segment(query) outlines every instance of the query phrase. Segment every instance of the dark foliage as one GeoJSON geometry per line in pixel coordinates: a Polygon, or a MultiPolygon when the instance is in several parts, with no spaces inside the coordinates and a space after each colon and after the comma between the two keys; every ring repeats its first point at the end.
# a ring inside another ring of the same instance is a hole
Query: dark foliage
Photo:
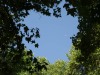
{"type": "MultiPolygon", "coordinates": [[[[21,42],[24,38],[28,43],[32,43],[34,44],[36,48],[38,48],[39,44],[35,42],[35,38],[40,38],[39,30],[40,29],[36,28],[29,29],[27,25],[21,23],[21,21],[24,21],[24,18],[29,15],[29,10],[33,10],[37,12],[39,12],[44,15],[50,16],[51,15],[50,10],[50,9],[57,10],[53,12],[53,15],[57,17],[58,17],[62,16],[60,14],[60,8],[58,6],[61,1],[59,0],[0,0],[0,55],[1,53],[0,57],[1,57],[0,63],[2,63],[2,65],[0,65],[0,72],[2,68],[4,71],[3,67],[5,67],[5,71],[8,68],[10,68],[5,65],[7,64],[11,66],[9,62],[8,64],[7,58],[8,60],[7,56],[10,52],[10,55],[9,60],[13,62],[13,64],[18,64],[23,56],[24,56],[23,53],[25,48],[25,44],[21,42]],[[13,58],[13,59],[11,58],[12,56],[13,58]]],[[[31,50],[30,52],[28,51],[27,55],[32,55],[32,54],[31,50]]],[[[4,75],[7,73],[5,72],[4,72],[4,75]]]]}
{"type": "Polygon", "coordinates": [[[76,49],[80,49],[84,57],[81,58],[81,60],[84,59],[82,60],[87,60],[85,59],[89,57],[88,56],[92,53],[98,48],[100,48],[100,11],[99,13],[100,9],[100,1],[98,0],[66,0],[66,5],[65,3],[64,8],[69,12],[67,13],[73,16],[78,16],[79,25],[78,26],[79,31],[76,36],[73,36],[72,39],[73,43],[76,48],[76,49]]]}

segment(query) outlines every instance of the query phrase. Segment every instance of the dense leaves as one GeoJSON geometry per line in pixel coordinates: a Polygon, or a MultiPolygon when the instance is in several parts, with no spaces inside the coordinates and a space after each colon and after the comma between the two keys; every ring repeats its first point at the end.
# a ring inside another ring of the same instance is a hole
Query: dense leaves
{"type": "Polygon", "coordinates": [[[61,60],[57,60],[54,64],[49,64],[47,67],[47,71],[44,70],[43,73],[45,75],[66,75],[67,66],[66,68],[67,64],[65,61],[61,60]]]}
{"type": "MultiPolygon", "coordinates": [[[[40,63],[40,59],[43,61],[41,61],[43,65],[44,61],[45,62],[49,64],[47,66],[46,64],[47,70],[45,69],[40,70],[42,71],[38,71],[32,74],[33,75],[99,75],[100,73],[100,50],[99,52],[100,48],[95,50],[95,52],[91,54],[90,55],[87,59],[86,61],[81,61],[80,63],[79,59],[80,57],[84,57],[83,56],[80,50],[75,50],[75,47],[73,46],[68,54],[65,55],[67,56],[69,61],[58,60],[52,64],[50,63],[44,58],[38,58],[38,59],[40,63]]],[[[29,75],[28,73],[27,75],[29,75]]]]}
{"type": "Polygon", "coordinates": [[[73,16],[78,16],[79,25],[78,26],[79,31],[76,36],[73,36],[72,39],[73,43],[76,48],[77,49],[81,50],[82,53],[84,57],[83,61],[84,60],[92,53],[98,48],[100,48],[100,38],[99,40],[100,36],[100,11],[99,13],[100,9],[100,1],[98,0],[66,0],[66,5],[65,3],[64,8],[69,12],[67,13],[73,16]]]}
{"type": "Polygon", "coordinates": [[[23,70],[23,69],[17,74],[20,75],[40,75],[44,74],[44,71],[47,71],[47,65],[50,63],[43,57],[36,57],[38,58],[34,58],[33,64],[32,62],[31,65],[29,67],[30,70],[29,71],[27,70],[23,70]],[[38,65],[37,66],[37,64],[38,64],[38,65]]]}
{"type": "Polygon", "coordinates": [[[54,65],[50,65],[46,67],[47,64],[46,60],[38,58],[33,57],[32,52],[32,50],[26,51],[28,50],[25,50],[26,47],[24,43],[23,42],[24,39],[29,43],[35,44],[34,45],[37,49],[39,45],[35,40],[35,38],[40,38],[39,30],[38,28],[34,28],[30,29],[27,25],[22,23],[23,20],[24,22],[24,18],[29,15],[29,11],[32,10],[36,11],[34,12],[39,12],[44,15],[49,16],[52,14],[56,17],[61,17],[61,10],[59,6],[59,5],[62,0],[0,0],[0,74],[3,75],[8,75],[6,74],[15,75],[20,74],[19,72],[23,73],[24,72],[28,74],[40,75],[44,73],[47,75],[48,73],[52,75],[67,75],[65,74],[72,75],[98,75],[100,71],[100,66],[98,66],[100,61],[100,20],[100,1],[98,0],[65,0],[66,2],[63,7],[66,9],[68,15],[70,14],[72,17],[77,16],[78,18],[79,23],[78,27],[79,31],[76,35],[72,37],[72,41],[74,46],[75,46],[75,50],[72,50],[70,54],[72,55],[68,55],[70,61],[69,61],[66,66],[65,62],[61,61],[56,62],[54,65]],[[64,70],[65,72],[61,71],[64,70]],[[66,69],[67,66],[67,71],[66,69]],[[57,71],[56,73],[54,72],[57,71]]]}
{"type": "Polygon", "coordinates": [[[68,55],[69,61],[67,65],[67,70],[66,71],[67,73],[65,74],[72,75],[99,75],[100,74],[99,70],[100,72],[100,48],[95,50],[95,52],[91,54],[90,55],[87,59],[86,61],[81,61],[80,63],[79,58],[84,56],[82,55],[80,50],[75,50],[75,46],[74,48],[73,46],[69,54],[68,55]]]}
{"type": "Polygon", "coordinates": [[[42,70],[41,74],[39,75],[99,75],[100,73],[100,50],[99,52],[100,48],[96,50],[95,51],[94,53],[90,54],[90,55],[87,60],[88,61],[83,62],[85,61],[80,62],[79,59],[81,57],[83,57],[83,55],[82,55],[80,50],[75,50],[75,47],[73,46],[70,51],[67,55],[67,56],[69,60],[70,61],[66,61],[68,62],[62,60],[58,60],[53,64],[51,64],[47,65],[47,72],[46,70],[42,70]]]}
{"type": "Polygon", "coordinates": [[[18,75],[16,74],[22,70],[22,69],[25,70],[29,67],[27,66],[30,66],[30,64],[32,61],[33,55],[29,55],[28,52],[30,51],[24,50],[23,49],[22,55],[24,56],[20,56],[20,55],[17,51],[15,52],[10,50],[6,50],[9,51],[5,53],[7,53],[4,60],[2,57],[2,53],[0,53],[0,62],[1,60],[0,65],[0,74],[3,75],[9,74],[12,75],[18,75]]]}
{"type": "MultiPolygon", "coordinates": [[[[5,0],[7,1],[1,0],[0,3],[0,37],[1,35],[0,40],[0,46],[1,50],[4,50],[8,48],[14,49],[16,48],[18,50],[23,50],[24,46],[23,42],[22,44],[22,39],[25,38],[28,43],[31,42],[33,43],[32,37],[40,37],[39,33],[39,29],[38,28],[34,29],[33,27],[33,29],[29,29],[27,25],[20,23],[19,22],[23,21],[24,18],[29,15],[29,10],[33,10],[41,13],[45,15],[49,15],[48,16],[50,15],[50,11],[49,10],[54,7],[55,10],[59,8],[57,6],[60,2],[60,0],[56,1],[50,1],[48,0],[48,2],[45,0],[22,0],[24,1],[16,0],[5,0]],[[31,31],[31,34],[28,33],[31,31]],[[23,30],[25,31],[22,31],[23,30]]],[[[54,14],[56,14],[57,15],[55,11],[54,10],[54,14]]],[[[36,46],[37,48],[37,45],[36,46]]]]}
{"type": "MultiPolygon", "coordinates": [[[[38,48],[39,44],[35,42],[35,38],[40,38],[39,30],[40,29],[36,28],[29,29],[27,25],[23,24],[22,21],[24,21],[24,18],[29,15],[29,10],[34,10],[35,12],[39,12],[44,15],[50,16],[51,14],[50,10],[52,9],[53,10],[57,10],[51,13],[56,17],[60,17],[61,16],[60,12],[60,8],[58,6],[61,1],[59,0],[52,0],[54,1],[50,0],[0,0],[0,55],[1,53],[0,57],[1,57],[0,63],[2,63],[2,65],[0,65],[0,69],[2,69],[5,71],[8,67],[8,69],[7,72],[8,73],[10,69],[8,66],[8,65],[13,64],[11,63],[9,63],[10,62],[13,62],[16,66],[16,64],[23,63],[21,60],[23,56],[24,56],[26,55],[23,55],[24,50],[26,47],[24,43],[23,44],[23,39],[24,39],[29,43],[33,43],[36,48],[38,48]],[[7,68],[4,70],[4,64],[7,68]],[[9,62],[8,63],[8,61],[9,58],[9,62]],[[7,66],[6,65],[7,63],[7,66]]],[[[31,50],[30,52],[29,50],[26,56],[31,56],[32,54],[31,50]]],[[[1,75],[6,75],[6,72],[5,72],[1,75]]],[[[28,63],[29,61],[30,60],[25,61],[28,63]]],[[[12,72],[13,70],[12,68],[11,70],[12,72]]]]}
{"type": "MultiPolygon", "coordinates": [[[[43,62],[44,61],[49,64],[47,66],[46,64],[47,70],[45,68],[40,71],[38,71],[32,74],[33,75],[66,75],[67,66],[66,68],[67,64],[65,61],[61,60],[56,61],[54,64],[50,64],[50,63],[46,61],[48,60],[43,60],[46,58],[38,58],[39,60],[42,59],[42,62],[41,61],[42,65],[46,63],[43,62]]],[[[27,73],[27,75],[31,75],[29,74],[27,73]]]]}

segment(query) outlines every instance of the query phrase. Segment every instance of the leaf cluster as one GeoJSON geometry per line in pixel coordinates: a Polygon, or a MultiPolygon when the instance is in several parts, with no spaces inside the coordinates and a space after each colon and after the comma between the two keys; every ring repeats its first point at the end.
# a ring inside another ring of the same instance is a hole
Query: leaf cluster
{"type": "Polygon", "coordinates": [[[100,38],[99,40],[100,36],[100,20],[99,22],[100,18],[100,11],[99,13],[100,9],[100,1],[98,0],[66,0],[66,2],[64,6],[64,8],[69,12],[67,13],[73,16],[77,16],[78,18],[79,24],[77,28],[79,29],[79,33],[78,31],[77,35],[73,36],[72,39],[73,44],[76,48],[77,49],[81,50],[81,52],[84,57],[83,61],[88,58],[88,56],[92,53],[97,49],[100,48],[100,38]]]}
{"type": "MultiPolygon", "coordinates": [[[[32,62],[35,63],[37,67],[35,68],[38,68],[39,71],[41,69],[39,68],[40,66],[42,70],[41,64],[37,62],[39,61],[34,62],[32,61],[34,60],[35,61],[35,58],[33,59],[32,54],[32,53],[31,49],[30,51],[26,51],[27,54],[23,54],[24,50],[26,47],[24,43],[23,42],[24,39],[29,43],[35,44],[33,45],[37,48],[39,47],[38,43],[36,43],[35,39],[38,38],[40,38],[39,30],[38,28],[34,28],[30,29],[29,28],[27,25],[22,23],[23,20],[24,22],[24,18],[29,15],[29,11],[31,10],[35,10],[33,11],[38,12],[44,15],[49,16],[51,15],[51,11],[50,10],[52,9],[56,11],[52,12],[53,13],[55,17],[59,17],[60,15],[60,8],[58,6],[61,1],[62,0],[0,0],[0,60],[1,58],[0,62],[2,65],[1,64],[0,69],[3,69],[5,71],[6,69],[6,72],[0,73],[6,75],[9,71],[9,74],[11,75],[10,72],[13,73],[10,71],[13,71],[13,68],[11,68],[11,64],[13,66],[18,64],[19,65],[21,66],[18,66],[21,67],[22,63],[25,64],[23,63],[27,64],[32,62]],[[29,59],[26,59],[27,58],[29,59]]],[[[20,68],[18,69],[22,69],[20,68]]],[[[17,68],[19,67],[16,67],[17,68]]],[[[1,71],[3,70],[0,70],[1,71]]]]}

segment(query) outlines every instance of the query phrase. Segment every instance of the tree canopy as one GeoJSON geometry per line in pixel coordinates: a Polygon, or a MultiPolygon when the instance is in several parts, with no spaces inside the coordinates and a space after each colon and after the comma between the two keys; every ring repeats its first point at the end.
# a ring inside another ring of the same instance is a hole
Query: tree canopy
{"type": "MultiPolygon", "coordinates": [[[[90,54],[89,59],[88,57],[87,61],[81,61],[80,63],[79,58],[83,56],[80,50],[75,50],[75,48],[73,45],[71,49],[66,55],[68,57],[69,61],[59,60],[58,60],[54,63],[53,64],[49,63],[48,64],[46,67],[47,67],[47,70],[43,70],[37,73],[37,75],[99,75],[100,73],[100,50],[99,52],[100,48],[96,50],[95,51],[94,53],[90,54]]],[[[47,61],[46,59],[45,61],[47,61]]]]}
{"type": "MultiPolygon", "coordinates": [[[[29,11],[32,10],[40,13],[47,16],[51,16],[51,14],[56,17],[61,17],[61,9],[59,6],[62,0],[0,0],[0,73],[3,75],[8,74],[15,75],[15,71],[16,73],[28,70],[29,73],[40,74],[42,73],[42,68],[47,69],[46,66],[48,64],[45,59],[41,59],[39,58],[33,57],[32,50],[26,50],[26,47],[24,42],[23,44],[23,39],[24,39],[29,43],[35,44],[34,45],[37,49],[39,45],[38,44],[35,40],[36,38],[40,38],[39,30],[38,28],[34,28],[30,29],[29,28],[27,25],[22,23],[23,20],[24,22],[24,18],[29,15],[29,11]]],[[[68,15],[70,15],[74,17],[77,16],[78,18],[79,24],[77,28],[79,29],[79,31],[76,35],[72,37],[72,41],[75,48],[75,51],[71,51],[71,57],[69,54],[69,60],[70,60],[67,65],[68,70],[67,70],[65,74],[72,75],[80,75],[84,74],[91,75],[98,75],[100,70],[98,65],[100,64],[100,38],[100,13],[100,1],[98,0],[65,0],[65,4],[63,6],[66,10],[68,15]]],[[[56,65],[57,68],[54,68],[53,71],[57,70],[59,74],[62,74],[62,71],[58,69],[62,69],[62,65],[64,68],[64,70],[66,70],[65,66],[65,62],[61,61],[59,61],[54,64],[55,65],[49,65],[48,69],[50,70],[46,72],[57,74],[49,71],[52,71],[51,67],[56,65]],[[57,65],[60,64],[59,66],[57,65]]]]}
{"type": "MultiPolygon", "coordinates": [[[[27,51],[27,54],[26,55],[24,54],[23,53],[26,47],[22,40],[24,39],[29,43],[30,43],[34,44],[36,48],[38,48],[39,44],[35,42],[35,38],[40,38],[39,30],[40,29],[36,28],[29,29],[27,25],[22,23],[23,20],[24,22],[24,18],[29,15],[29,11],[32,10],[37,11],[35,12],[40,12],[41,14],[49,16],[51,15],[51,11],[49,10],[53,10],[52,14],[56,17],[60,17],[61,16],[60,12],[60,8],[58,6],[61,1],[59,0],[51,1],[53,0],[0,0],[0,56],[1,58],[0,63],[3,65],[0,65],[0,69],[2,70],[6,70],[10,64],[13,64],[8,62],[8,60],[13,63],[14,64],[23,63],[22,61],[22,57],[27,56],[32,56],[32,51],[27,51]],[[4,67],[3,69],[4,65],[8,65],[5,68],[4,67]],[[13,62],[14,60],[16,62],[13,62]]],[[[31,58],[32,63],[34,59],[35,62],[33,63],[37,63],[36,58],[35,59],[31,58]]],[[[5,75],[7,73],[5,72],[1,75],[5,75]]],[[[28,61],[27,59],[26,63],[28,61]]],[[[38,63],[37,65],[39,65],[38,63]]],[[[10,71],[9,72],[10,74],[10,71]]]]}
{"type": "MultiPolygon", "coordinates": [[[[23,50],[25,46],[24,45],[22,42],[22,39],[25,38],[25,39],[29,44],[29,42],[34,43],[36,42],[31,38],[34,37],[40,37],[39,33],[39,29],[38,28],[34,29],[36,28],[29,29],[27,25],[21,23],[21,21],[23,21],[25,17],[29,15],[29,10],[32,10],[42,13],[42,14],[50,16],[50,14],[51,14],[49,10],[54,7],[54,9],[52,10],[54,10],[53,14],[57,17],[57,15],[61,16],[59,14],[60,8],[56,6],[60,3],[60,0],[52,1],[47,0],[49,1],[47,3],[46,0],[22,0],[24,1],[16,0],[5,0],[7,1],[1,0],[0,3],[0,37],[1,35],[0,40],[0,46],[1,50],[3,50],[7,49],[7,48],[20,50],[20,53],[22,49],[23,50]],[[31,33],[31,34],[29,33],[30,31],[31,33]]],[[[37,47],[38,47],[38,45],[34,45],[37,47]]]]}
{"type": "Polygon", "coordinates": [[[77,16],[78,18],[78,20],[79,24],[77,28],[79,29],[79,33],[78,31],[77,35],[73,36],[72,39],[73,43],[76,48],[77,49],[81,50],[81,51],[84,56],[83,60],[84,60],[92,53],[98,48],[100,48],[100,38],[99,40],[100,36],[100,20],[99,22],[100,18],[100,12],[99,14],[100,8],[100,1],[98,0],[66,0],[66,2],[64,6],[64,8],[68,11],[67,14],[69,14],[73,16],[77,16]]]}

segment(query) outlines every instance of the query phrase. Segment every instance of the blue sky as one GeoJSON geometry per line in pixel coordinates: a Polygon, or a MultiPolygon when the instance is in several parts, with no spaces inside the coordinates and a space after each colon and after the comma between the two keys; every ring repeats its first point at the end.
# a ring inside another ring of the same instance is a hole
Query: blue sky
{"type": "Polygon", "coordinates": [[[56,18],[52,16],[51,17],[45,16],[39,13],[32,11],[31,11],[29,16],[25,18],[25,22],[30,28],[34,28],[32,27],[36,28],[36,27],[40,29],[40,38],[35,40],[37,41],[36,42],[40,43],[39,44],[39,48],[34,48],[34,45],[30,44],[25,43],[27,44],[25,45],[27,45],[29,49],[32,49],[35,56],[39,56],[47,58],[48,61],[49,59],[49,62],[53,63],[57,60],[61,59],[62,60],[66,60],[64,61],[68,60],[66,56],[66,53],[68,53],[72,45],[72,42],[70,38],[71,37],[75,34],[76,34],[78,30],[77,29],[78,22],[77,17],[73,17],[69,16],[66,15],[66,11],[64,9],[62,12],[62,17],[60,18],[56,18]]]}

